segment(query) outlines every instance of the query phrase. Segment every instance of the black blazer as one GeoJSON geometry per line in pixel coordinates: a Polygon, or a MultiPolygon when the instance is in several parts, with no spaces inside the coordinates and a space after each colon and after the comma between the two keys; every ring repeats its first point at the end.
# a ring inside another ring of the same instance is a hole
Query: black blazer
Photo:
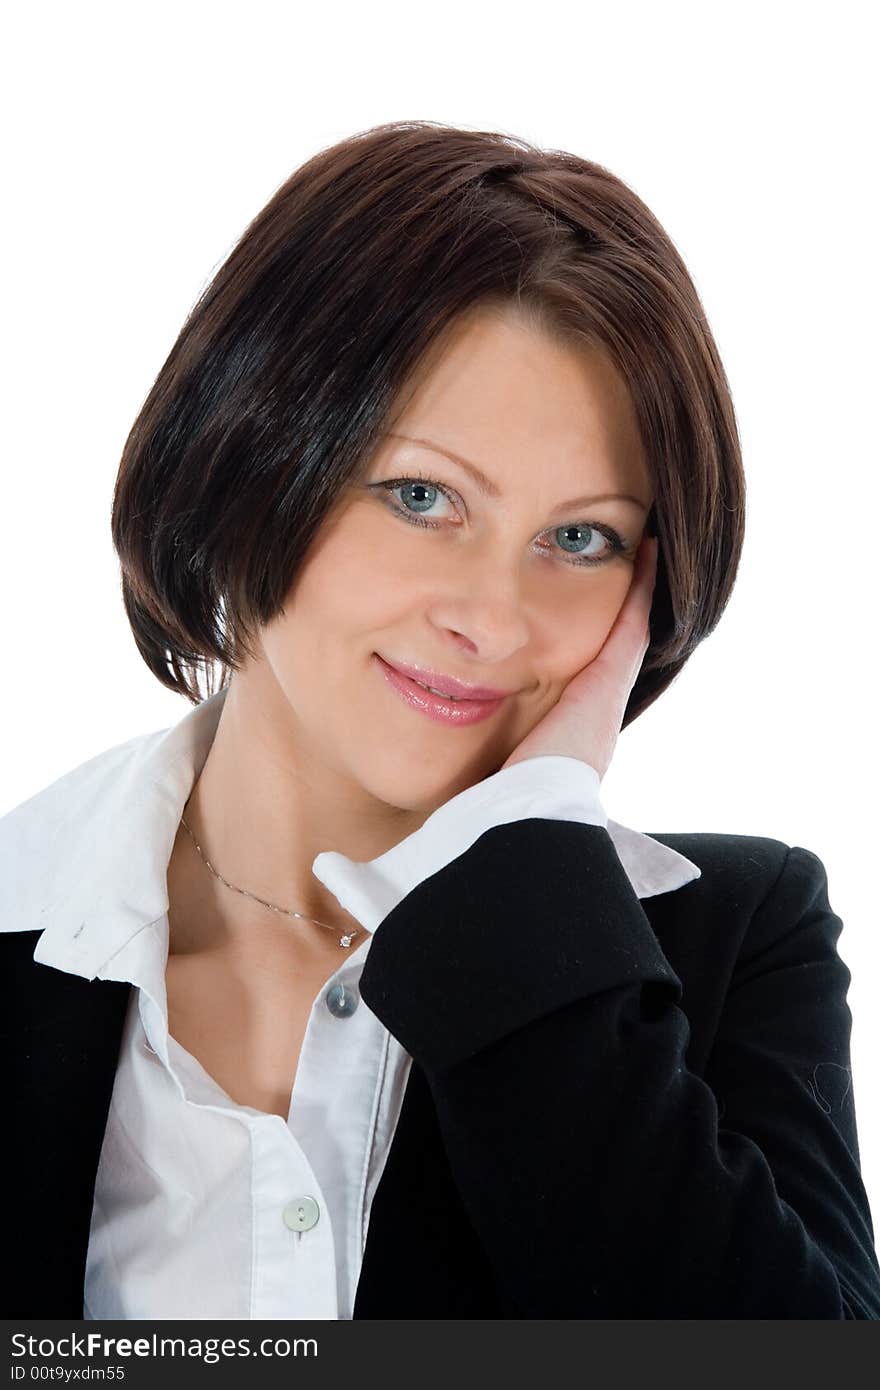
{"type": "MultiPolygon", "coordinates": [[[[497,826],[407,895],[376,929],[360,980],[361,996],[414,1059],[397,1128],[371,1211],[353,1318],[705,1318],[880,1319],[880,1277],[868,1199],[861,1179],[850,1060],[849,970],[835,951],[842,924],[829,906],[825,868],[813,852],[769,838],[718,834],[652,834],[699,865],[703,876],[676,890],[639,901],[604,827],[535,817],[497,826]]],[[[33,961],[37,931],[0,933],[4,1061],[14,1100],[4,1150],[6,1250],[2,1315],[80,1319],[94,1186],[131,984],[71,975],[33,961]]]]}

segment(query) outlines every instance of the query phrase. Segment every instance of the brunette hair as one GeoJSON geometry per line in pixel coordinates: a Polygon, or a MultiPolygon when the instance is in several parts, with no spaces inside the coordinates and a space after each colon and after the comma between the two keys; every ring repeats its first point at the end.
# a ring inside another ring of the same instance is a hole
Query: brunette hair
{"type": "Polygon", "coordinates": [[[290,176],[251,222],[190,312],[127,437],[114,490],[111,525],[126,614],[142,657],[161,683],[200,703],[199,674],[213,694],[218,663],[222,687],[252,649],[253,635],[279,613],[312,539],[346,487],[367,470],[394,402],[428,350],[463,309],[512,300],[561,341],[603,346],[629,386],[656,498],[646,528],[660,539],[649,651],[629,699],[622,728],[654,701],[718,622],[732,590],[744,540],[745,481],[731,391],[698,294],[674,243],[636,193],[606,168],[564,151],[542,149],[509,135],[422,121],[397,121],[373,127],[317,153],[290,176]]]}

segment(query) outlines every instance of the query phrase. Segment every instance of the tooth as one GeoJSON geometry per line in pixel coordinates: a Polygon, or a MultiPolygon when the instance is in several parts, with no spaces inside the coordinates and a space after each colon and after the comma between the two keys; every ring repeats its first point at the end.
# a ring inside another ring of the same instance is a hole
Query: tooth
{"type": "Polygon", "coordinates": [[[416,681],[416,683],[430,692],[452,701],[456,702],[459,697],[446,696],[444,692],[437,690],[424,683],[416,681]]]}

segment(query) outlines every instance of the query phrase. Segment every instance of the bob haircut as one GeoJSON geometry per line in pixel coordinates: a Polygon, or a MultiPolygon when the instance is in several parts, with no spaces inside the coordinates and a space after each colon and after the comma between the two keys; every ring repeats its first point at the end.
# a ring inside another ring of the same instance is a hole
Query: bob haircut
{"type": "Polygon", "coordinates": [[[628,385],[656,498],[646,528],[660,540],[648,652],[627,704],[622,728],[656,699],[719,620],[733,587],[744,536],[745,481],[732,396],[699,296],[673,243],[639,197],[608,169],[564,151],[544,150],[508,135],[424,121],[399,121],[372,127],[316,154],[293,173],[252,221],[191,310],[127,437],[114,490],[111,524],[126,614],[143,659],[162,684],[200,704],[199,673],[211,695],[219,662],[221,688],[252,651],[253,634],[280,613],[319,526],[354,481],[365,474],[399,394],[457,314],[479,304],[512,302],[563,345],[603,347],[628,385]]]}

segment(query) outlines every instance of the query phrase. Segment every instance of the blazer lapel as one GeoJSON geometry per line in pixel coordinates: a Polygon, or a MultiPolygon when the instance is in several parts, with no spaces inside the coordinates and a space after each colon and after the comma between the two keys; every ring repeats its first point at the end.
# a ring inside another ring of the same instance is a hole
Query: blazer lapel
{"type": "Polygon", "coordinates": [[[6,1317],[82,1319],[85,1273],[95,1185],[131,987],[130,983],[84,978],[45,966],[34,967],[33,955],[37,931],[22,931],[1,937],[8,1027],[16,1046],[16,1065],[11,1069],[12,1109],[16,1124],[4,1151],[7,1203],[5,1221],[6,1248],[17,1253],[5,1266],[3,1302],[6,1317]]]}

